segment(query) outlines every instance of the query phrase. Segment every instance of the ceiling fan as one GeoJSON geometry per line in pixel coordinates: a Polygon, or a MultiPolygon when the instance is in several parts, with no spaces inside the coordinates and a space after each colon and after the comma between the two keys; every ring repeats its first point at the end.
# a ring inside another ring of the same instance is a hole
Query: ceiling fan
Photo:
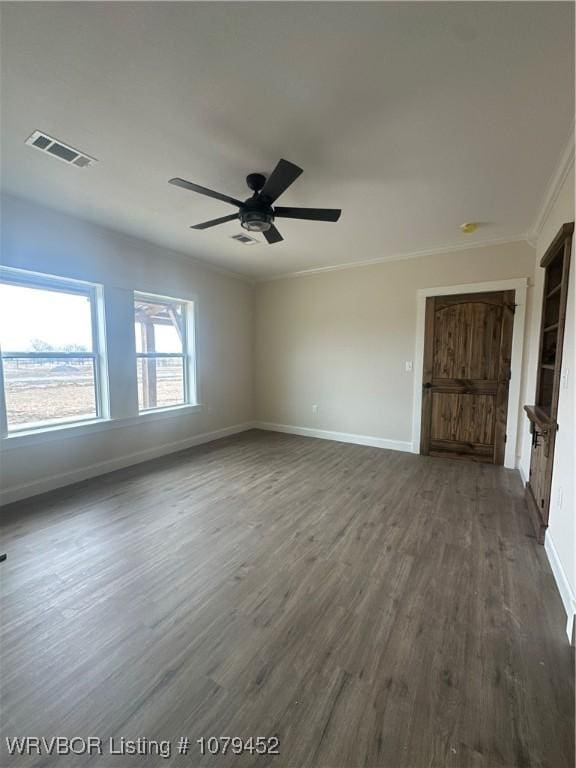
{"type": "Polygon", "coordinates": [[[296,208],[292,207],[273,207],[273,204],[301,174],[304,170],[287,160],[281,159],[267,179],[262,173],[251,173],[246,178],[247,184],[254,194],[244,202],[193,183],[180,178],[171,178],[169,183],[197,193],[223,201],[239,208],[239,212],[192,226],[191,228],[202,230],[237,219],[239,219],[242,227],[248,231],[262,232],[268,243],[272,244],[282,241],[283,237],[274,225],[275,218],[287,218],[331,222],[337,222],[341,214],[341,209],[296,208]]]}

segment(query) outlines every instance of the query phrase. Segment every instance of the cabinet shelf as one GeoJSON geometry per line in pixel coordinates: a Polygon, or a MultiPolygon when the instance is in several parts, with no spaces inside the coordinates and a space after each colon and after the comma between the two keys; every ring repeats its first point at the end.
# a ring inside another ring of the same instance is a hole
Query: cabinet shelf
{"type": "Polygon", "coordinates": [[[524,406],[529,421],[532,438],[529,479],[526,485],[526,500],[533,521],[538,542],[543,544],[548,524],[556,432],[558,428],[557,420],[567,296],[572,238],[574,223],[563,225],[539,264],[545,271],[540,330],[540,344],[538,358],[536,392],[536,403],[524,406]]]}
{"type": "Polygon", "coordinates": [[[549,415],[544,409],[535,405],[525,405],[524,409],[530,421],[536,425],[541,431],[549,431],[557,428],[556,420],[549,415]]]}

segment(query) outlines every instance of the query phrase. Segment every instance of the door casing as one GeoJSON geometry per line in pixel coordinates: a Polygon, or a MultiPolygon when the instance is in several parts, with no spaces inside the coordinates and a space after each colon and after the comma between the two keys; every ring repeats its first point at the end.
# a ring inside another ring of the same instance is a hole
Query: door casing
{"type": "Polygon", "coordinates": [[[511,378],[509,385],[509,400],[507,424],[507,439],[504,461],[504,466],[511,469],[518,468],[522,476],[527,475],[518,459],[522,439],[522,454],[526,450],[529,439],[528,430],[522,431],[521,408],[521,373],[523,361],[527,297],[529,277],[520,277],[474,283],[456,284],[417,289],[416,318],[416,332],[414,348],[413,398],[412,421],[412,452],[419,454],[421,429],[423,353],[424,347],[426,297],[466,293],[475,293],[508,290],[514,290],[516,309],[513,328],[511,378]]]}
{"type": "Polygon", "coordinates": [[[426,298],[426,307],[423,374],[422,419],[420,450],[422,454],[503,464],[505,452],[509,381],[511,377],[512,341],[515,307],[515,291],[455,294],[426,298]]]}

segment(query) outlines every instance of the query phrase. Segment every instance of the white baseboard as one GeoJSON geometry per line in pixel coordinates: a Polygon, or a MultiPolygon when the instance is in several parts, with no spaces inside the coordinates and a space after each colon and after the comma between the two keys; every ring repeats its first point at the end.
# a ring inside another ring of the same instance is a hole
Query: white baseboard
{"type": "Polygon", "coordinates": [[[44,478],[22,485],[2,489],[0,496],[0,505],[4,505],[91,478],[192,447],[246,431],[255,427],[251,421],[206,433],[195,435],[183,440],[164,444],[102,462],[83,467],[64,473],[44,478]]]}
{"type": "Polygon", "coordinates": [[[523,487],[525,487],[527,482],[527,478],[521,463],[519,462],[518,461],[517,468],[517,469],[519,473],[522,480],[523,487]]]}
{"type": "Polygon", "coordinates": [[[407,441],[400,441],[350,433],[346,433],[280,424],[265,422],[254,422],[254,428],[259,429],[335,441],[400,451],[407,452],[414,452],[412,443],[407,441]]]}
{"type": "MultiPolygon", "coordinates": [[[[566,631],[569,641],[572,642],[572,635],[574,623],[576,615],[576,597],[571,587],[553,542],[549,528],[545,536],[544,547],[556,584],[559,593],[567,616],[566,631]]],[[[527,484],[527,478],[520,462],[517,468],[521,477],[524,486],[527,484]]]]}
{"type": "Polygon", "coordinates": [[[572,642],[572,632],[574,620],[576,613],[576,597],[573,592],[555,547],[549,529],[546,535],[544,546],[564,607],[567,617],[566,631],[568,636],[569,642],[572,642]]]}

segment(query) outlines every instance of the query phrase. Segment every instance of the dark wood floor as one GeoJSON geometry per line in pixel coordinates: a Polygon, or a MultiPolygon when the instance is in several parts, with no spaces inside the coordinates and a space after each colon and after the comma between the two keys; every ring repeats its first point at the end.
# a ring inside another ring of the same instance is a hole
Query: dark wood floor
{"type": "Polygon", "coordinates": [[[494,466],[423,457],[363,447],[255,431],[77,485],[9,508],[4,515],[6,561],[3,565],[2,712],[3,736],[98,736],[105,740],[104,756],[8,759],[4,742],[1,766],[217,766],[226,765],[417,768],[573,767],[574,761],[573,667],[560,600],[543,550],[533,539],[517,474],[494,466]],[[201,736],[252,736],[279,736],[280,757],[200,757],[195,740],[201,736]],[[107,755],[109,737],[159,739],[191,738],[190,754],[166,759],[107,755]]]}

